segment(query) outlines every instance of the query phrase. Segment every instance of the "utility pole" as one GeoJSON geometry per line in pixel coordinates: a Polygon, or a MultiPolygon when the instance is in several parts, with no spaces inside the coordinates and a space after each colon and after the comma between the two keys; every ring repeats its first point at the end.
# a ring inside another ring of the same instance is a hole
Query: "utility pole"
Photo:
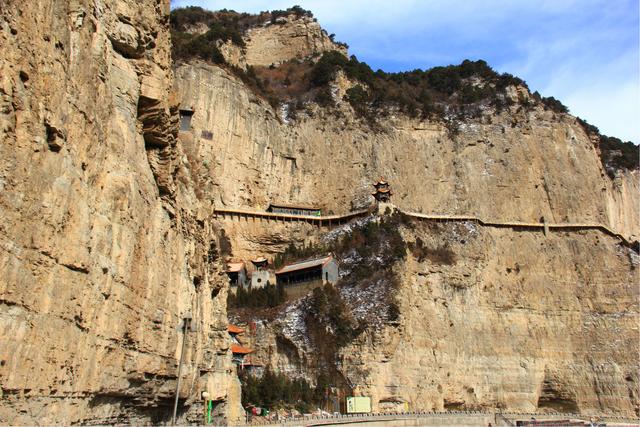
{"type": "Polygon", "coordinates": [[[179,395],[181,379],[181,373],[184,354],[186,346],[187,338],[187,333],[190,328],[192,318],[190,314],[186,314],[183,320],[182,326],[183,332],[183,339],[179,362],[175,397],[171,427],[175,426],[176,420],[179,395]]]}

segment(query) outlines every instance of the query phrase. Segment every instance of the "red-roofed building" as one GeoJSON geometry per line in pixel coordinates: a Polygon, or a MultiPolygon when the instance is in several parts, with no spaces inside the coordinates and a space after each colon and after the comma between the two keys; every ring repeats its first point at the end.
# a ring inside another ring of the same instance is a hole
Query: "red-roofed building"
{"type": "Polygon", "coordinates": [[[230,336],[232,340],[231,350],[232,354],[232,359],[233,363],[240,365],[244,365],[244,357],[248,354],[252,353],[254,350],[247,347],[244,347],[242,342],[238,339],[238,335],[243,334],[245,330],[235,325],[229,324],[227,329],[230,336]]]}
{"type": "Polygon", "coordinates": [[[237,326],[230,324],[228,326],[228,331],[230,335],[240,334],[244,332],[244,329],[241,328],[237,326]]]}
{"type": "Polygon", "coordinates": [[[237,344],[232,344],[231,349],[232,353],[235,355],[244,355],[252,353],[255,350],[248,348],[247,348],[237,344]]]}

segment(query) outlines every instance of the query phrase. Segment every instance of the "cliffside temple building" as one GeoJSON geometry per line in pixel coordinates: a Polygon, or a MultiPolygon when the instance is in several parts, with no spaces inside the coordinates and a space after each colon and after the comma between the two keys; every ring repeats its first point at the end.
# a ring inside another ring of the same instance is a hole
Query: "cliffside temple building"
{"type": "Polygon", "coordinates": [[[322,283],[335,283],[339,277],[339,271],[337,263],[332,254],[324,257],[303,261],[285,266],[275,272],[277,283],[286,286],[315,282],[322,283]]]}
{"type": "Polygon", "coordinates": [[[284,214],[292,215],[313,216],[321,216],[322,213],[320,208],[308,206],[301,205],[279,204],[272,204],[267,207],[266,211],[268,212],[284,214]]]}
{"type": "Polygon", "coordinates": [[[268,270],[268,261],[265,257],[260,257],[256,259],[251,261],[255,268],[251,275],[251,289],[261,288],[269,285],[270,273],[268,270]]]}
{"type": "Polygon", "coordinates": [[[232,362],[236,364],[241,366],[245,364],[245,356],[253,352],[254,350],[244,346],[242,341],[240,340],[238,336],[244,333],[244,329],[243,329],[229,323],[228,328],[228,332],[231,338],[232,342],[231,348],[232,356],[232,362]]]}
{"type": "Polygon", "coordinates": [[[377,200],[375,201],[386,203],[390,202],[390,198],[392,194],[389,184],[382,178],[378,181],[374,185],[376,191],[371,194],[377,200]]]}
{"type": "Polygon", "coordinates": [[[236,291],[238,287],[247,287],[247,273],[244,262],[238,262],[236,263],[228,263],[226,273],[228,277],[230,286],[232,292],[236,291]]]}

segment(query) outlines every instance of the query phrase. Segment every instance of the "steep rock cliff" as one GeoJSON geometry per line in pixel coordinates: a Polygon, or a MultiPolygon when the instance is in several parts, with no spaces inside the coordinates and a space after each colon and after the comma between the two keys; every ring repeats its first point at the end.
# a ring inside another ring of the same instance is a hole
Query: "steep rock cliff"
{"type": "Polygon", "coordinates": [[[200,420],[201,391],[208,391],[218,404],[216,414],[232,418],[237,414],[238,386],[232,376],[226,329],[225,284],[218,274],[216,232],[209,220],[210,206],[197,199],[182,145],[177,139],[177,103],[170,98],[172,79],[168,25],[169,1],[54,1],[43,0],[34,2],[5,1],[0,12],[0,226],[0,423],[23,424],[142,422],[161,422],[170,419],[183,336],[180,327],[183,316],[192,315],[194,329],[188,332],[180,398],[180,418],[200,420]]]}
{"type": "Polygon", "coordinates": [[[637,416],[640,402],[638,396],[637,354],[630,349],[637,348],[638,291],[637,284],[638,255],[630,249],[619,246],[615,239],[592,232],[549,234],[488,229],[466,223],[431,227],[420,225],[404,232],[408,242],[420,238],[428,248],[447,244],[455,254],[455,260],[450,264],[417,259],[411,256],[395,269],[402,283],[397,296],[401,314],[399,322],[365,334],[341,352],[342,370],[361,393],[372,396],[375,402],[404,401],[412,408],[434,410],[504,408],[521,411],[550,411],[637,416]]]}
{"type": "MultiPolygon", "coordinates": [[[[383,293],[394,293],[399,306],[399,321],[377,320],[334,357],[338,372],[352,391],[373,397],[374,408],[381,411],[395,404],[415,410],[490,409],[529,411],[562,411],[638,416],[636,357],[638,308],[637,253],[600,231],[555,232],[547,236],[531,230],[497,229],[467,224],[402,229],[406,242],[426,241],[431,247],[449,246],[456,262],[441,264],[413,258],[408,250],[406,259],[393,267],[400,286],[387,292],[364,279],[361,292],[340,287],[354,317],[389,308],[370,304],[383,293]]],[[[264,210],[273,201],[320,206],[325,213],[343,213],[370,205],[371,182],[382,176],[392,183],[394,203],[403,210],[436,214],[472,215],[494,222],[541,222],[602,223],[631,240],[639,238],[638,209],[639,194],[638,171],[620,171],[611,179],[602,167],[597,146],[574,117],[536,105],[532,109],[514,105],[501,112],[487,108],[476,118],[458,121],[453,129],[439,121],[412,119],[397,113],[377,117],[375,129],[356,114],[342,96],[352,84],[341,73],[331,87],[336,108],[326,109],[310,103],[292,119],[285,103],[275,110],[227,70],[197,61],[176,68],[176,86],[181,105],[193,108],[191,157],[199,161],[203,195],[220,208],[264,210]]],[[[257,350],[254,359],[288,375],[313,381],[326,367],[317,357],[320,350],[305,326],[306,302],[295,302],[283,307],[276,320],[260,319],[252,344],[257,350]]],[[[244,259],[282,251],[287,244],[322,240],[324,231],[303,223],[277,223],[227,218],[220,222],[231,239],[235,258],[244,259]]],[[[507,90],[514,96],[531,97],[524,86],[507,90]]],[[[343,269],[351,262],[342,258],[343,269]]]]}
{"type": "MultiPolygon", "coordinates": [[[[392,266],[396,285],[379,273],[386,267],[371,260],[359,260],[355,251],[340,259],[345,280],[338,287],[349,308],[347,316],[366,328],[359,336],[336,352],[334,361],[318,358],[324,344],[313,335],[314,322],[308,320],[309,298],[287,304],[274,319],[259,320],[249,342],[257,350],[251,359],[276,371],[314,382],[320,373],[335,369],[333,383],[350,392],[372,397],[374,410],[500,410],[528,412],[568,412],[596,415],[638,416],[640,406],[636,362],[638,306],[637,276],[640,259],[635,251],[619,244],[616,238],[591,231],[576,233],[550,233],[489,228],[470,222],[438,224],[408,219],[400,229],[407,248],[404,258],[392,266]],[[358,264],[369,272],[354,283],[348,277],[358,264]],[[398,317],[388,315],[389,295],[397,306],[398,317]],[[444,247],[444,256],[433,251],[444,247]]],[[[351,225],[328,234],[348,233],[351,225]]],[[[374,259],[389,250],[378,247],[374,259]]]]}
{"type": "Polygon", "coordinates": [[[328,212],[343,213],[366,202],[373,181],[383,175],[395,190],[394,203],[403,209],[426,213],[475,215],[488,220],[538,222],[542,216],[549,222],[599,222],[634,240],[639,236],[638,211],[640,190],[637,171],[620,173],[613,181],[604,172],[595,146],[573,117],[537,107],[528,112],[514,105],[500,115],[489,109],[480,118],[461,123],[455,136],[441,123],[420,121],[397,115],[378,119],[383,131],[375,132],[355,117],[350,107],[338,97],[339,108],[332,112],[312,106],[294,122],[275,111],[224,69],[202,63],[181,65],[176,71],[176,87],[182,105],[193,107],[192,129],[196,136],[195,149],[208,170],[210,194],[216,206],[263,209],[273,200],[318,205],[328,212]],[[212,139],[200,138],[202,131],[212,132],[212,139]]]}
{"type": "MultiPolygon", "coordinates": [[[[239,389],[230,360],[225,303],[227,288],[221,265],[221,227],[231,239],[234,256],[242,258],[280,251],[288,244],[323,238],[310,224],[280,224],[211,220],[214,206],[263,210],[272,201],[316,204],[328,212],[342,213],[369,205],[370,182],[382,175],[392,182],[395,203],[403,209],[431,213],[471,214],[495,221],[602,222],[630,239],[638,239],[638,171],[623,172],[611,179],[602,169],[596,147],[573,117],[536,107],[529,110],[514,106],[499,114],[487,109],[479,118],[459,123],[456,133],[436,121],[422,121],[395,114],[380,119],[375,131],[341,100],[350,82],[342,76],[331,86],[337,107],[328,111],[312,103],[292,121],[285,105],[276,111],[225,69],[201,63],[184,64],[176,70],[176,99],[169,94],[173,80],[169,57],[168,2],[86,1],[58,2],[43,0],[26,4],[9,1],[0,13],[0,261],[0,375],[2,379],[0,421],[13,424],[62,423],[164,422],[170,417],[182,337],[181,318],[191,314],[194,328],[187,335],[179,414],[182,421],[199,422],[204,390],[216,401],[217,423],[239,418],[239,389]],[[190,131],[178,135],[178,105],[195,109],[190,131]]],[[[491,408],[534,410],[558,409],[630,415],[638,413],[637,373],[633,368],[637,337],[637,254],[597,231],[540,235],[525,231],[445,227],[402,230],[406,241],[448,242],[458,261],[444,266],[410,258],[396,265],[399,322],[374,324],[335,356],[344,378],[379,403],[402,399],[416,409],[491,408]]],[[[269,65],[337,48],[314,21],[303,17],[248,30],[245,51],[230,45],[222,49],[228,61],[240,65],[269,65]]],[[[265,331],[267,364],[311,379],[318,366],[295,317],[301,314],[293,304],[282,315],[279,328],[265,331]]],[[[351,294],[352,309],[359,310],[363,300],[351,294]]]]}

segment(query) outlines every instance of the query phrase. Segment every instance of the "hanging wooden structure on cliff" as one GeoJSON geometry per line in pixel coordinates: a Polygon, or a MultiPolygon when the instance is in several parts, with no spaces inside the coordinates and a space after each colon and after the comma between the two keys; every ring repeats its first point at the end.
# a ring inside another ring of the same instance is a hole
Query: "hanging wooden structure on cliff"
{"type": "Polygon", "coordinates": [[[376,200],[376,201],[386,203],[390,202],[390,198],[392,194],[389,184],[381,178],[377,183],[373,184],[376,190],[372,195],[376,200]]]}
{"type": "Polygon", "coordinates": [[[271,203],[266,210],[268,212],[285,214],[289,215],[312,216],[321,216],[322,212],[320,208],[313,207],[309,206],[298,205],[280,204],[275,204],[271,203]]]}
{"type": "Polygon", "coordinates": [[[232,341],[231,349],[232,355],[232,362],[239,365],[243,365],[245,356],[253,352],[254,350],[250,348],[244,347],[238,336],[244,333],[244,329],[243,329],[229,323],[228,328],[228,332],[231,337],[232,341]]]}
{"type": "Polygon", "coordinates": [[[268,270],[268,261],[265,257],[260,257],[256,259],[251,261],[254,266],[254,270],[251,274],[251,288],[253,289],[262,288],[270,284],[270,273],[268,270]]]}
{"type": "Polygon", "coordinates": [[[234,292],[236,291],[238,287],[247,287],[247,273],[244,262],[239,262],[237,263],[228,263],[226,273],[228,277],[231,291],[234,292]]]}
{"type": "Polygon", "coordinates": [[[316,281],[324,283],[335,283],[339,277],[339,271],[337,262],[332,255],[328,256],[304,261],[284,266],[275,272],[277,284],[282,284],[286,286],[291,285],[316,281]]]}

